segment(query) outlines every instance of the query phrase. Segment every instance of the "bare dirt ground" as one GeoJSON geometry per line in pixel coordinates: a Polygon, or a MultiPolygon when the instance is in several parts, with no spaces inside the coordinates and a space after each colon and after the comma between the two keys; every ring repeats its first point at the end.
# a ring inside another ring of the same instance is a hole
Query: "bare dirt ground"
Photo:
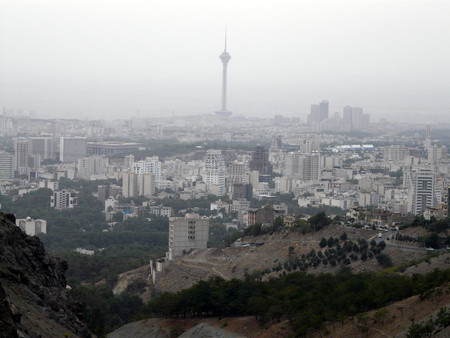
{"type": "MultiPolygon", "coordinates": [[[[219,276],[227,280],[234,278],[244,278],[245,274],[270,269],[271,271],[262,276],[263,280],[273,277],[278,277],[284,270],[272,272],[272,268],[280,264],[282,265],[294,257],[300,257],[313,249],[317,252],[327,249],[319,247],[321,238],[338,237],[345,231],[349,240],[355,241],[359,238],[363,238],[369,241],[377,237],[377,231],[365,229],[357,229],[340,226],[332,226],[314,233],[303,235],[296,232],[282,232],[274,234],[243,238],[243,243],[249,243],[250,247],[217,249],[196,250],[173,261],[166,267],[155,286],[159,291],[176,291],[188,287],[198,281],[207,279],[213,276],[219,276]]],[[[412,260],[425,258],[426,251],[407,250],[395,247],[386,247],[383,253],[388,254],[395,265],[412,260]]],[[[364,261],[358,260],[352,262],[349,266],[354,272],[373,271],[381,270],[382,268],[375,258],[364,261]]],[[[321,265],[309,268],[306,273],[336,273],[342,266],[321,265]]],[[[430,271],[434,268],[448,266],[448,258],[444,258],[417,271],[430,271]]],[[[450,257],[445,252],[443,256],[450,257]]]]}
{"type": "Polygon", "coordinates": [[[260,337],[265,338],[288,337],[293,336],[293,332],[287,321],[276,323],[265,328],[261,327],[254,317],[227,317],[223,318],[189,319],[166,319],[154,318],[131,323],[124,326],[109,334],[108,338],[135,337],[133,338],[148,337],[169,337],[171,332],[176,328],[180,332],[185,332],[179,337],[222,337],[226,338],[237,337],[260,337]]]}
{"type": "Polygon", "coordinates": [[[342,323],[328,324],[321,332],[317,332],[311,335],[317,337],[322,336],[326,330],[329,337],[406,337],[408,329],[413,322],[419,323],[426,320],[431,316],[438,312],[440,308],[450,306],[450,290],[447,286],[439,289],[426,299],[420,300],[419,296],[414,296],[404,300],[385,307],[387,314],[384,320],[377,322],[374,318],[376,310],[366,313],[367,321],[366,325],[368,329],[367,333],[363,333],[356,317],[348,319],[342,323]]]}
{"type": "MultiPolygon", "coordinates": [[[[181,337],[192,337],[196,336],[207,337],[261,337],[265,338],[280,337],[293,337],[294,333],[288,322],[284,321],[262,327],[254,317],[240,317],[177,319],[164,319],[156,318],[144,320],[128,324],[109,334],[109,338],[128,337],[168,337],[173,329],[177,328],[179,332],[189,332],[181,337]]],[[[408,329],[413,322],[419,323],[436,314],[441,307],[450,306],[450,290],[447,286],[437,289],[422,301],[417,295],[385,307],[386,315],[381,322],[374,319],[376,310],[365,313],[367,333],[363,332],[356,316],[348,318],[341,323],[326,323],[320,331],[309,332],[307,337],[406,337],[408,329]]],[[[448,328],[437,335],[439,337],[448,337],[449,330],[448,328]]]]}

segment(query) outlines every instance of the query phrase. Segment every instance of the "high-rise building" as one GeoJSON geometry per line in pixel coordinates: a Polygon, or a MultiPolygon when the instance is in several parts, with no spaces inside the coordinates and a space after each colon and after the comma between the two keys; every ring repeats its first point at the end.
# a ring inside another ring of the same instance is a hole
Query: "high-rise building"
{"type": "Polygon", "coordinates": [[[85,157],[87,153],[87,139],[84,137],[60,137],[60,162],[75,162],[79,159],[85,157]]]}
{"type": "Polygon", "coordinates": [[[369,129],[370,118],[370,114],[363,114],[363,109],[359,107],[353,107],[347,106],[343,108],[343,114],[342,127],[343,131],[353,131],[365,129],[369,129]]]}
{"type": "Polygon", "coordinates": [[[78,177],[82,178],[83,177],[87,177],[93,175],[105,174],[108,163],[108,158],[101,156],[91,156],[78,159],[77,165],[78,177]]]}
{"type": "Polygon", "coordinates": [[[162,177],[161,164],[157,155],[152,157],[148,157],[144,160],[132,163],[132,171],[138,174],[146,174],[151,173],[155,175],[157,181],[160,181],[162,177]]]}
{"type": "Polygon", "coordinates": [[[12,154],[4,152],[0,152],[0,179],[13,179],[14,177],[14,158],[12,154]]]}
{"type": "Polygon", "coordinates": [[[236,183],[245,182],[247,181],[247,177],[248,167],[245,163],[241,162],[232,162],[228,167],[228,183],[226,183],[230,186],[236,183]]]}
{"type": "Polygon", "coordinates": [[[228,111],[227,102],[227,65],[231,58],[230,54],[227,51],[227,39],[225,34],[225,45],[224,52],[220,55],[220,59],[222,63],[223,67],[222,78],[222,94],[221,107],[220,111],[216,112],[217,115],[224,116],[229,116],[233,113],[230,111],[228,111]]]}
{"type": "Polygon", "coordinates": [[[154,195],[156,191],[156,182],[155,175],[151,173],[144,173],[126,172],[122,172],[122,196],[126,198],[131,197],[145,196],[148,197],[154,195]]]}
{"type": "Polygon", "coordinates": [[[209,236],[209,218],[205,217],[201,217],[197,214],[186,214],[186,217],[169,217],[169,246],[168,259],[171,260],[182,255],[192,249],[206,249],[209,236]]]}
{"type": "Polygon", "coordinates": [[[300,140],[300,151],[303,153],[307,153],[318,152],[320,149],[320,143],[318,140],[311,137],[306,137],[300,140]]]}
{"type": "Polygon", "coordinates": [[[133,197],[137,197],[138,195],[138,178],[139,174],[132,172],[123,172],[122,175],[122,195],[124,198],[133,197]]]}
{"type": "Polygon", "coordinates": [[[124,157],[124,167],[127,168],[131,168],[134,162],[135,162],[135,158],[134,155],[131,154],[124,157]]]}
{"type": "Polygon", "coordinates": [[[40,137],[28,137],[29,147],[29,153],[32,155],[40,155],[41,160],[51,159],[52,160],[56,159],[56,155],[55,144],[54,138],[47,136],[40,137]]]}
{"type": "Polygon", "coordinates": [[[324,119],[328,118],[329,112],[329,102],[326,100],[324,100],[319,103],[319,115],[320,121],[321,123],[324,119]]]}
{"type": "Polygon", "coordinates": [[[411,183],[409,187],[409,210],[412,214],[416,215],[421,213],[428,207],[435,205],[435,178],[431,170],[423,169],[411,173],[411,183]]]}
{"type": "MultiPolygon", "coordinates": [[[[273,167],[269,159],[269,153],[267,149],[263,146],[256,146],[254,152],[253,150],[252,157],[250,163],[250,170],[253,172],[258,172],[258,179],[259,183],[268,183],[269,187],[273,187],[273,176],[272,178],[273,171],[273,167]]],[[[257,182],[251,182],[254,188],[258,186],[258,184],[254,184],[257,182]]]]}
{"type": "Polygon", "coordinates": [[[433,163],[435,163],[448,158],[448,152],[447,147],[443,146],[432,145],[427,148],[427,156],[428,162],[433,163]]]}
{"type": "Polygon", "coordinates": [[[289,177],[296,178],[306,181],[312,181],[320,179],[320,155],[317,153],[310,154],[306,154],[299,152],[292,152],[287,154],[285,160],[285,175],[289,177]]]}
{"type": "Polygon", "coordinates": [[[308,123],[310,124],[319,123],[328,118],[329,112],[329,103],[327,100],[323,100],[318,104],[312,104],[311,107],[310,113],[308,116],[308,123]]]}
{"type": "Polygon", "coordinates": [[[217,195],[221,196],[226,193],[225,183],[226,169],[225,162],[221,150],[208,150],[205,157],[204,161],[204,165],[203,180],[207,185],[209,191],[213,192],[217,195]]]}
{"type": "Polygon", "coordinates": [[[246,200],[251,201],[252,199],[253,188],[251,184],[241,183],[235,183],[233,186],[233,190],[232,199],[235,200],[246,200]]]}
{"type": "Polygon", "coordinates": [[[15,140],[14,146],[15,150],[15,158],[14,169],[18,176],[19,175],[28,175],[28,159],[29,151],[28,140],[24,138],[20,138],[15,140]]]}
{"type": "Polygon", "coordinates": [[[383,158],[388,161],[403,161],[405,157],[409,156],[409,148],[403,145],[390,145],[392,146],[388,146],[383,149],[383,158]]]}
{"type": "Polygon", "coordinates": [[[154,174],[150,173],[144,173],[146,174],[141,174],[139,178],[138,179],[138,184],[139,184],[138,188],[138,192],[140,196],[144,196],[148,197],[154,195],[156,191],[156,178],[154,174]]]}
{"type": "Polygon", "coordinates": [[[257,171],[262,175],[272,175],[273,169],[272,165],[269,160],[269,154],[267,149],[263,146],[256,146],[254,152],[253,150],[252,157],[250,163],[250,170],[253,171],[257,171]]]}

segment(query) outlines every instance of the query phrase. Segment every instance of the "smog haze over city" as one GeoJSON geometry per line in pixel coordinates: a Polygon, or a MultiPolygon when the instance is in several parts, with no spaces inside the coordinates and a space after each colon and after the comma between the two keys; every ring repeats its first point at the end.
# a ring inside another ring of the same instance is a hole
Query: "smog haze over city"
{"type": "Polygon", "coordinates": [[[161,117],[173,113],[178,116],[212,113],[220,107],[221,64],[217,57],[223,49],[225,26],[228,32],[228,49],[232,57],[229,68],[229,108],[236,114],[268,118],[276,114],[301,117],[305,121],[311,103],[326,98],[330,101],[330,112],[340,112],[346,104],[361,106],[376,120],[383,117],[399,121],[434,122],[449,122],[450,58],[450,24],[448,18],[450,3],[446,1],[180,1],[40,1],[0,1],[0,43],[3,51],[0,56],[0,105],[6,109],[33,111],[40,117],[77,118],[161,117]]]}
{"type": "Polygon", "coordinates": [[[0,337],[386,337],[450,337],[450,19],[450,1],[329,1],[103,0],[0,0],[0,337]]]}

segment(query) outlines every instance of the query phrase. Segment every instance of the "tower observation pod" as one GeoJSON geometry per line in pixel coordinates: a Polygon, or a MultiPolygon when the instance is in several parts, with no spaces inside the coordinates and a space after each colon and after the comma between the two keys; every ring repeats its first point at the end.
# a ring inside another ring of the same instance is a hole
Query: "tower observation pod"
{"type": "Polygon", "coordinates": [[[223,52],[219,56],[223,66],[222,81],[222,88],[221,107],[220,111],[216,111],[216,114],[223,117],[228,117],[232,115],[232,111],[228,111],[227,104],[227,65],[231,58],[230,54],[227,51],[227,37],[225,34],[225,47],[223,52]]]}

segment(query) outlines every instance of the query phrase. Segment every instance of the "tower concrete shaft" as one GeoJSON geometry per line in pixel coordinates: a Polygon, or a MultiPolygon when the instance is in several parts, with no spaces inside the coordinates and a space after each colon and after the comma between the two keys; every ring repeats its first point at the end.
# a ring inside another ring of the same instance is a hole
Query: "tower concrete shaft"
{"type": "Polygon", "coordinates": [[[231,58],[230,54],[227,52],[226,47],[226,35],[225,38],[225,47],[224,51],[220,56],[223,65],[222,86],[222,92],[221,111],[226,113],[227,109],[227,65],[231,58]]]}

